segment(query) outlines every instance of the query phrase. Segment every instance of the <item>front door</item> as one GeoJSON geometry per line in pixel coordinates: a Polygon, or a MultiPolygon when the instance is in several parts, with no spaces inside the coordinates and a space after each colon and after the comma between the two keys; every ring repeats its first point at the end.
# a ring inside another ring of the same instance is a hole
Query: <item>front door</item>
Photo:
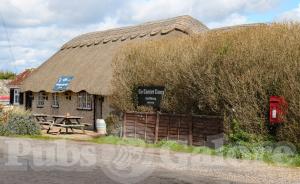
{"type": "Polygon", "coordinates": [[[26,92],[25,93],[25,109],[27,110],[31,110],[32,108],[33,93],[30,91],[26,92]]]}
{"type": "Polygon", "coordinates": [[[94,98],[94,129],[96,132],[96,123],[97,119],[101,119],[103,118],[102,113],[102,109],[103,97],[101,96],[95,95],[94,98]]]}
{"type": "Polygon", "coordinates": [[[102,109],[103,97],[101,96],[95,96],[95,120],[100,119],[104,118],[103,117],[102,113],[102,109]]]}

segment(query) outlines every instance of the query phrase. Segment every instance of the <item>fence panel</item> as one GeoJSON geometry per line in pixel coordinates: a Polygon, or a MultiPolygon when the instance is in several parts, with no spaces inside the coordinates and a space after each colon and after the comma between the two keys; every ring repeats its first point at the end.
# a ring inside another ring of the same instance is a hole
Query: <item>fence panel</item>
{"type": "Polygon", "coordinates": [[[169,114],[163,113],[150,113],[132,112],[124,113],[123,132],[123,137],[137,138],[142,139],[148,142],[155,142],[163,140],[172,140],[177,141],[181,143],[198,146],[206,145],[209,136],[219,135],[223,133],[223,121],[222,117],[218,116],[205,116],[169,114]]]}

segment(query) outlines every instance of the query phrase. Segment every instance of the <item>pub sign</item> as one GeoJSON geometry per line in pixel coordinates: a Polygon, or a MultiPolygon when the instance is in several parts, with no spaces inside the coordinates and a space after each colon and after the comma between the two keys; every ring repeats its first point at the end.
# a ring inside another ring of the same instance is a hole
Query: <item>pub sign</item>
{"type": "Polygon", "coordinates": [[[73,78],[72,76],[63,76],[59,77],[59,78],[54,86],[53,91],[65,91],[68,87],[70,83],[73,78]]]}
{"type": "Polygon", "coordinates": [[[160,108],[160,105],[162,97],[164,94],[165,87],[161,86],[139,86],[137,90],[138,96],[138,105],[141,106],[151,106],[155,108],[160,108]]]}

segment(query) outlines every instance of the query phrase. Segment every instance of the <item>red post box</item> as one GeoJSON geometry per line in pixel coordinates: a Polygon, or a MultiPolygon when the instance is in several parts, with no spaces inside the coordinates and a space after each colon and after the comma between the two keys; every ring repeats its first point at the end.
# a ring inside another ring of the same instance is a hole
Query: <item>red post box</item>
{"type": "Polygon", "coordinates": [[[284,117],[287,112],[288,105],[284,97],[280,96],[271,96],[270,99],[270,109],[269,116],[270,124],[274,124],[283,123],[284,121],[284,117]]]}

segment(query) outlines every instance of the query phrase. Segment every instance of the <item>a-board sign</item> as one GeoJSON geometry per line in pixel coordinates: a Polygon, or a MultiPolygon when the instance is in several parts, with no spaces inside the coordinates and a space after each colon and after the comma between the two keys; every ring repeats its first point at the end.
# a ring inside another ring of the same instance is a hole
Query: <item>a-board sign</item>
{"type": "Polygon", "coordinates": [[[59,78],[54,86],[53,90],[56,91],[65,91],[68,87],[70,83],[73,78],[73,76],[63,76],[59,77],[59,78]]]}
{"type": "Polygon", "coordinates": [[[162,97],[164,94],[165,87],[161,86],[139,86],[137,91],[138,95],[138,105],[141,106],[151,106],[155,108],[159,108],[160,106],[161,101],[162,97]]]}

